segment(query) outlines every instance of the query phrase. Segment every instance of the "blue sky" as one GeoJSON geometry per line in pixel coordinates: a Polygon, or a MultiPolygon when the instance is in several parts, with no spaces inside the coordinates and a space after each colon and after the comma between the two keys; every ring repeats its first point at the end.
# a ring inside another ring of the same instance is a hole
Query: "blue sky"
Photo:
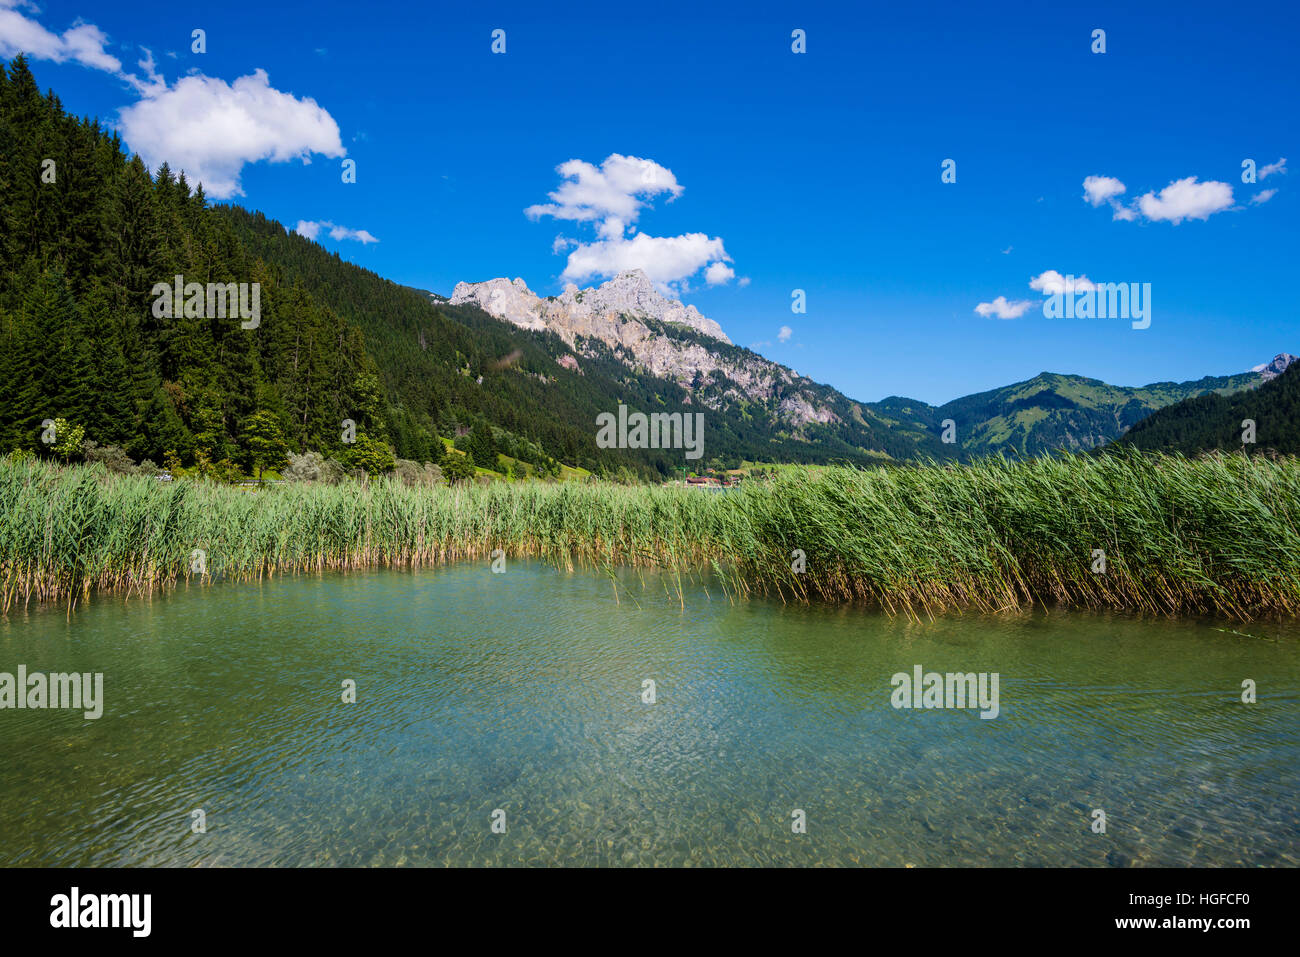
{"type": "Polygon", "coordinates": [[[559,293],[572,254],[599,265],[646,253],[647,267],[741,343],[864,401],[901,393],[935,403],[1055,370],[1131,385],[1238,371],[1300,346],[1293,287],[1297,274],[1297,175],[1277,162],[1297,154],[1296,8],[1277,2],[1230,8],[1219,3],[999,5],[969,4],[393,4],[228,2],[204,5],[0,1],[0,56],[21,43],[42,86],[54,88],[70,111],[103,118],[146,158],[199,168],[218,194],[287,223],[328,223],[352,231],[335,240],[328,225],[315,232],[323,245],[394,280],[448,294],[457,281],[520,276],[540,295],[559,293]],[[1141,331],[1118,319],[1045,319],[1030,280],[1050,271],[1102,281],[1151,283],[1152,325],[1141,331]],[[524,214],[562,186],[558,166],[577,159],[595,176],[562,209],[591,221],[524,214]],[[659,193],[619,185],[613,154],[653,162],[659,193]],[[210,118],[233,105],[263,124],[256,136],[210,118]],[[979,315],[977,305],[1028,302],[1018,319],[979,315]],[[1255,183],[1242,183],[1243,159],[1271,172],[1255,183]],[[806,290],[807,313],[791,313],[791,290],[806,290]],[[356,160],[357,183],[342,183],[343,158],[356,160]],[[806,54],[792,53],[792,30],[806,30],[806,54]],[[943,160],[956,160],[956,183],[940,182],[943,160]],[[491,53],[493,29],[505,29],[506,53],[491,53]],[[206,53],[191,52],[193,29],[206,30],[206,53]],[[1105,29],[1106,53],[1091,53],[1095,28],[1105,29]]]}

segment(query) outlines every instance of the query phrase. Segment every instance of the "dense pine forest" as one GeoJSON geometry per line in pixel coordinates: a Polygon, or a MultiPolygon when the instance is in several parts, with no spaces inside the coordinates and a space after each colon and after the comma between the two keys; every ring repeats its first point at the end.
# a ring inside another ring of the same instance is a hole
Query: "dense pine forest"
{"type": "Polygon", "coordinates": [[[1253,390],[1228,396],[1211,394],[1189,399],[1159,410],[1133,427],[1117,444],[1151,450],[1174,451],[1191,454],[1214,450],[1231,451],[1268,451],[1291,455],[1300,454],[1300,362],[1295,362],[1276,378],[1253,390]]]}
{"type": "Polygon", "coordinates": [[[212,214],[202,193],[164,166],[152,178],[139,157],[126,155],[118,138],[93,122],[69,117],[54,94],[41,95],[26,62],[19,57],[0,73],[0,375],[5,384],[0,403],[0,447],[76,454],[76,436],[84,447],[114,446],[137,461],[251,471],[280,460],[287,448],[342,451],[340,421],[351,417],[361,435],[396,441],[399,453],[415,455],[430,444],[431,420],[400,430],[405,420],[385,403],[375,363],[367,354],[360,331],[297,284],[288,282],[245,249],[228,219],[212,214]],[[179,275],[197,283],[261,283],[261,323],[256,330],[243,329],[237,318],[155,318],[152,288],[179,275]],[[62,421],[53,442],[43,441],[45,420],[62,421]]]}

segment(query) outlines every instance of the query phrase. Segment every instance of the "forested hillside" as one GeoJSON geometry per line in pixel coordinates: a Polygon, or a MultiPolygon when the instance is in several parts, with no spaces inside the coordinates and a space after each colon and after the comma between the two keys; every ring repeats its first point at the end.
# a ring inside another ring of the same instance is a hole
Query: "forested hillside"
{"type": "Polygon", "coordinates": [[[1110,442],[1158,409],[1189,397],[1210,393],[1231,393],[1255,387],[1264,380],[1254,372],[1209,377],[1187,382],[1160,382],[1138,387],[1115,386],[1096,379],[1045,372],[1028,381],[956,399],[934,410],[933,420],[953,419],[962,449],[973,455],[1000,454],[1016,457],[1038,455],[1057,450],[1086,451],[1110,442]]]}
{"type": "Polygon", "coordinates": [[[1300,454],[1300,363],[1293,363],[1281,375],[1252,391],[1226,396],[1214,394],[1197,397],[1163,408],[1136,425],[1116,444],[1151,450],[1174,451],[1192,454],[1213,450],[1240,451],[1268,450],[1286,454],[1300,454]],[[1248,442],[1250,426],[1247,420],[1254,425],[1254,442],[1248,442]]]}
{"type": "Polygon", "coordinates": [[[260,447],[338,448],[341,419],[352,417],[362,435],[386,436],[391,426],[375,367],[356,328],[297,284],[284,284],[240,243],[231,222],[208,211],[203,193],[163,166],[152,179],[140,158],[126,155],[117,136],[65,114],[56,96],[42,95],[21,57],[0,70],[0,376],[0,448],[40,449],[43,420],[64,419],[100,445],[119,445],[137,460],[230,461],[252,469],[260,447]],[[200,283],[261,283],[261,320],[257,329],[243,329],[238,318],[154,317],[152,288],[179,275],[200,283]]]}

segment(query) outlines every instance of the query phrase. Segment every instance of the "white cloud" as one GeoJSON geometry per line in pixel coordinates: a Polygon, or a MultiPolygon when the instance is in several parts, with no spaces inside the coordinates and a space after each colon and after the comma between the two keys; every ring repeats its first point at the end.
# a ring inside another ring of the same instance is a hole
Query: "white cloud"
{"type": "Polygon", "coordinates": [[[1001,250],[1002,255],[1009,255],[1014,247],[1009,245],[1006,249],[1001,250]]]}
{"type": "Polygon", "coordinates": [[[533,220],[546,216],[565,221],[593,223],[598,239],[589,243],[561,236],[551,246],[555,254],[571,248],[561,279],[576,283],[639,268],[666,294],[679,295],[690,289],[689,280],[701,270],[708,285],[722,285],[736,276],[721,238],[698,232],[660,238],[637,231],[636,223],[642,211],[655,198],[666,194],[670,202],[684,192],[671,170],[652,160],[614,153],[607,157],[599,167],[579,159],[569,160],[556,168],[565,181],[547,196],[552,202],[528,207],[524,213],[533,220]]]}
{"type": "Polygon", "coordinates": [[[1283,157],[1274,163],[1265,165],[1258,170],[1257,178],[1261,180],[1275,173],[1280,173],[1284,174],[1287,172],[1286,165],[1287,159],[1283,157]]]}
{"type": "Polygon", "coordinates": [[[684,192],[672,172],[654,161],[615,153],[606,158],[599,168],[582,160],[572,159],[557,167],[557,172],[567,181],[547,196],[554,202],[529,206],[524,212],[532,219],[548,216],[563,220],[598,223],[597,230],[602,239],[622,238],[627,227],[635,222],[648,199],[667,192],[671,201],[684,192]]]}
{"type": "Polygon", "coordinates": [[[39,12],[35,5],[18,0],[0,0],[0,56],[11,58],[22,52],[35,59],[51,60],[57,63],[72,61],[91,68],[112,73],[120,73],[122,63],[105,50],[109,39],[98,27],[79,19],[61,35],[52,32],[38,22],[23,15],[19,10],[26,8],[34,13],[39,12]]]}
{"type": "Polygon", "coordinates": [[[1082,182],[1085,192],[1084,199],[1095,207],[1125,192],[1127,188],[1118,178],[1090,175],[1082,182]]]}
{"type": "Polygon", "coordinates": [[[109,38],[95,25],[79,21],[62,35],[64,47],[71,59],[88,67],[116,73],[121,67],[120,61],[105,50],[109,38]]]}
{"type": "Polygon", "coordinates": [[[721,262],[714,262],[705,269],[705,280],[710,285],[718,285],[726,283],[736,276],[733,268],[721,262]]]}
{"type": "Polygon", "coordinates": [[[209,195],[221,199],[243,194],[238,180],[244,164],[264,160],[283,163],[296,158],[308,163],[313,152],[332,157],[345,156],[337,122],[311,98],[298,98],[270,87],[267,73],[260,69],[231,83],[201,75],[182,77],[173,87],[153,88],[139,103],[121,110],[121,129],[130,146],[153,168],[165,161],[175,169],[184,170],[191,181],[200,181],[209,195]]]}
{"type": "Polygon", "coordinates": [[[1192,176],[1172,182],[1157,194],[1149,192],[1138,199],[1137,208],[1145,218],[1155,221],[1167,220],[1176,225],[1187,219],[1206,220],[1212,214],[1230,208],[1233,203],[1233,192],[1230,184],[1214,181],[1198,183],[1196,177],[1192,176]]]}
{"type": "Polygon", "coordinates": [[[311,98],[298,98],[270,87],[267,73],[260,69],[229,84],[194,71],[171,87],[157,71],[153,55],[146,47],[138,64],[144,77],[123,72],[121,61],[107,52],[108,37],[95,25],[79,20],[59,36],[19,11],[25,9],[38,14],[37,6],[25,0],[0,0],[0,56],[12,57],[23,51],[32,57],[61,63],[70,61],[113,74],[135,90],[141,101],[122,109],[119,127],[129,146],[154,170],[165,161],[177,172],[184,171],[191,183],[201,183],[209,196],[223,199],[242,194],[238,179],[244,164],[261,160],[280,162],[298,158],[308,163],[313,152],[336,158],[346,155],[335,120],[311,98]]]}
{"type": "MultiPolygon", "coordinates": [[[[157,96],[166,92],[167,88],[166,80],[157,72],[156,64],[151,51],[147,48],[141,47],[144,55],[136,64],[145,74],[144,80],[133,74],[120,74],[118,75],[134,88],[141,97],[157,96]]],[[[191,69],[191,73],[198,72],[191,69]]]]}
{"type": "Polygon", "coordinates": [[[1019,318],[1033,305],[1029,300],[1009,301],[1003,296],[999,296],[991,302],[981,302],[976,306],[974,311],[982,317],[995,316],[1000,319],[1012,319],[1019,318]]]}
{"type": "Polygon", "coordinates": [[[1256,194],[1250,200],[1251,204],[1257,205],[1267,202],[1277,194],[1278,189],[1266,189],[1256,194]]]}
{"type": "MultiPolygon", "coordinates": [[[[1084,179],[1084,200],[1096,207],[1108,202],[1113,211],[1112,220],[1129,222],[1144,218],[1150,221],[1168,221],[1176,225],[1187,219],[1206,219],[1216,213],[1233,207],[1233,190],[1231,184],[1215,181],[1198,182],[1195,176],[1173,181],[1158,193],[1150,191],[1125,206],[1116,198],[1126,191],[1125,185],[1115,177],[1089,176],[1084,179]]],[[[1285,158],[1258,171],[1261,179],[1273,172],[1285,172],[1285,158]]]]}
{"type": "Polygon", "coordinates": [[[777,341],[783,343],[788,341],[793,336],[793,329],[787,325],[782,325],[778,331],[777,341]]]}
{"type": "Polygon", "coordinates": [[[1041,292],[1045,295],[1053,295],[1059,293],[1087,292],[1095,289],[1095,285],[1085,276],[1076,277],[1072,276],[1062,276],[1058,271],[1050,269],[1031,279],[1029,285],[1031,289],[1041,292]]]}
{"type": "Polygon", "coordinates": [[[380,241],[366,230],[358,230],[338,225],[328,221],[312,221],[300,220],[295,228],[295,232],[314,242],[322,229],[328,230],[329,237],[337,241],[351,240],[367,244],[380,241]]]}
{"type": "Polygon", "coordinates": [[[1117,178],[1111,177],[1090,175],[1082,182],[1085,192],[1083,199],[1096,208],[1108,202],[1113,212],[1112,220],[1131,221],[1139,218],[1135,208],[1125,207],[1117,197],[1126,192],[1126,185],[1117,178]]]}
{"type": "Polygon", "coordinates": [[[745,287],[751,284],[751,277],[746,276],[740,278],[738,281],[738,286],[745,287]]]}
{"type": "MultiPolygon", "coordinates": [[[[1030,279],[1028,287],[1047,296],[1090,292],[1098,287],[1086,276],[1063,275],[1057,270],[1049,269],[1030,279]]],[[[981,302],[974,308],[976,313],[984,317],[994,316],[1000,319],[1016,319],[1025,314],[1033,304],[1030,300],[1009,301],[1003,296],[999,296],[991,302],[981,302]]]]}
{"type": "Polygon", "coordinates": [[[694,274],[711,262],[730,261],[720,238],[711,238],[701,232],[671,237],[654,237],[641,233],[629,240],[621,239],[603,240],[588,244],[580,244],[570,253],[562,279],[579,283],[596,276],[612,276],[624,271],[638,268],[643,269],[651,280],[662,287],[675,291],[673,287],[694,274]]]}

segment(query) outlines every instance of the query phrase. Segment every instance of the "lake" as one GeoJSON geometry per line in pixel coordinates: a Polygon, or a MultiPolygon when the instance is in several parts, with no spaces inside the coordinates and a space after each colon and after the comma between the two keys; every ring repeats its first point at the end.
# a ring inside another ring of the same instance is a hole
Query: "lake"
{"type": "Polygon", "coordinates": [[[102,672],[104,715],[94,721],[73,710],[0,709],[0,865],[451,865],[1294,866],[1300,863],[1300,625],[1170,621],[1070,612],[910,621],[859,607],[798,606],[756,599],[734,603],[715,585],[631,572],[611,577],[512,560],[499,575],[486,562],[414,571],[381,571],[186,588],[150,599],[98,596],[77,609],[15,610],[0,625],[0,672],[102,672]],[[998,716],[986,719],[974,708],[895,708],[894,674],[910,675],[922,671],[997,674],[998,716]],[[1244,680],[1256,683],[1258,702],[1241,702],[1244,680]],[[342,701],[346,680],[356,682],[356,703],[342,701]],[[206,833],[192,829],[201,809],[206,833]]]}

